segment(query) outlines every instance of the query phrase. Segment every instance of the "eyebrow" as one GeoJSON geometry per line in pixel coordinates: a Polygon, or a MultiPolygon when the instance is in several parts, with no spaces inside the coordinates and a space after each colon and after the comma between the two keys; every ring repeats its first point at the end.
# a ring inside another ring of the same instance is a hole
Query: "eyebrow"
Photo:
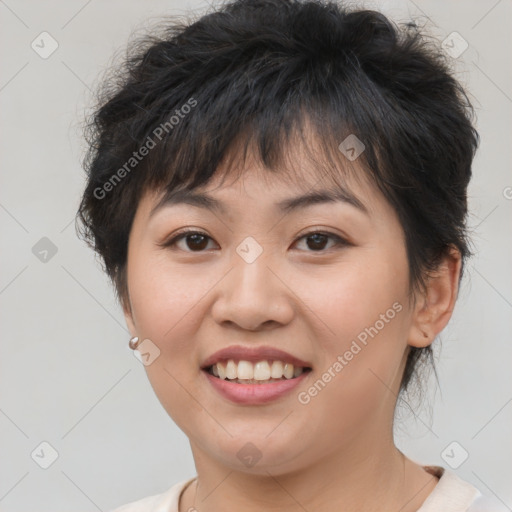
{"type": "MultiPolygon", "coordinates": [[[[278,210],[285,214],[303,208],[318,204],[342,202],[350,205],[368,215],[368,211],[364,204],[354,195],[347,190],[338,189],[334,190],[322,190],[312,191],[300,196],[285,199],[280,201],[275,205],[278,210]]],[[[150,212],[150,218],[159,210],[165,207],[182,204],[187,204],[212,211],[215,211],[221,214],[226,214],[226,209],[223,203],[217,199],[207,194],[185,189],[168,193],[164,196],[150,212]]]]}

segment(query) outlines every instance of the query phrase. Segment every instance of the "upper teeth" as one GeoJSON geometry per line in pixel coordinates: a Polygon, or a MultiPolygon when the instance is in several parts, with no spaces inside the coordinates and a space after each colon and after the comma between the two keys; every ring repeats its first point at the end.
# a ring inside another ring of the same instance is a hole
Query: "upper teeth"
{"type": "Polygon", "coordinates": [[[301,375],[303,371],[303,367],[298,367],[294,368],[294,365],[290,363],[285,363],[275,360],[271,362],[264,360],[259,361],[254,364],[252,362],[241,360],[238,363],[231,359],[226,362],[218,362],[212,366],[212,373],[222,379],[229,379],[258,380],[263,381],[271,378],[278,379],[284,377],[288,379],[301,375]]]}

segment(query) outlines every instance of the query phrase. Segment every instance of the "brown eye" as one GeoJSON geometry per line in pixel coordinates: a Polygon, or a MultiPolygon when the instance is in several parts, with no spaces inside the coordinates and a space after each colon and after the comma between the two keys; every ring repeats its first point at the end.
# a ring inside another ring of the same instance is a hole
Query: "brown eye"
{"type": "Polygon", "coordinates": [[[212,240],[209,236],[202,232],[196,231],[186,231],[180,233],[169,241],[161,245],[164,247],[172,248],[174,249],[177,244],[183,240],[185,242],[182,246],[178,248],[186,252],[201,252],[205,250],[208,245],[208,241],[212,240]]]}
{"type": "Polygon", "coordinates": [[[348,246],[349,244],[347,241],[340,237],[331,233],[311,232],[304,235],[297,240],[300,241],[305,239],[307,248],[306,252],[326,252],[326,246],[330,240],[334,242],[330,247],[327,247],[327,249],[337,246],[348,246]]]}
{"type": "MultiPolygon", "coordinates": [[[[213,241],[213,239],[203,232],[189,230],[180,232],[168,242],[164,242],[161,246],[175,250],[178,249],[187,252],[203,252],[207,249],[209,241],[213,241]],[[180,248],[178,243],[184,241],[180,248]]],[[[345,239],[331,233],[311,232],[299,237],[298,241],[306,240],[306,252],[325,252],[329,249],[337,246],[342,247],[350,245],[345,239]],[[333,242],[329,247],[329,240],[333,242]]]]}
{"type": "Polygon", "coordinates": [[[324,249],[326,244],[328,241],[329,237],[323,234],[317,233],[318,234],[314,234],[307,237],[309,244],[308,242],[308,247],[313,250],[319,250],[324,249]]]}
{"type": "Polygon", "coordinates": [[[196,233],[197,234],[189,234],[182,237],[185,239],[187,247],[194,251],[198,250],[202,250],[208,245],[207,241],[208,237],[204,235],[196,233]]]}

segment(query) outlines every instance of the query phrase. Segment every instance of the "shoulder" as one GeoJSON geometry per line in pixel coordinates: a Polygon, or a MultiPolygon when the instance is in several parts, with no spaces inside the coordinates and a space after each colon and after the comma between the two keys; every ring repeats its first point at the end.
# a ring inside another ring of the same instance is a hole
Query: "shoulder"
{"type": "Polygon", "coordinates": [[[175,484],[165,492],[156,495],[152,495],[123,505],[109,512],[178,512],[179,497],[188,484],[192,482],[195,478],[190,478],[190,479],[179,482],[175,484]]]}
{"type": "Polygon", "coordinates": [[[423,466],[426,471],[438,477],[439,481],[434,489],[417,512],[510,512],[510,509],[502,504],[497,499],[485,496],[475,487],[469,482],[461,478],[454,472],[439,466],[423,466]]]}

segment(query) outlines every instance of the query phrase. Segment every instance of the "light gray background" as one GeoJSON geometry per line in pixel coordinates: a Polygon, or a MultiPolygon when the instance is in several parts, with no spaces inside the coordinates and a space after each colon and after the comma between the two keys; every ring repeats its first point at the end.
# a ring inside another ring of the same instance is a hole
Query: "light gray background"
{"type": "MultiPolygon", "coordinates": [[[[192,8],[199,12],[206,4],[195,1],[58,0],[50,1],[0,0],[2,67],[0,82],[1,156],[0,222],[3,242],[0,279],[2,318],[0,421],[0,511],[8,512],[73,510],[79,512],[105,510],[163,490],[195,473],[187,439],[166,414],[154,394],[142,366],[127,345],[129,335],[111,289],[91,251],[76,237],[73,221],[84,180],[80,164],[84,149],[80,128],[85,106],[90,105],[90,92],[116,50],[122,51],[132,30],[142,31],[162,14],[182,14],[192,8]],[[48,31],[60,46],[48,59],[42,59],[30,46],[42,31],[48,31]],[[58,453],[58,459],[45,471],[30,456],[46,440],[58,453]],[[59,251],[42,263],[31,250],[42,237],[48,237],[59,251]]],[[[363,3],[380,9],[400,21],[414,15],[428,21],[440,42],[455,30],[469,43],[469,47],[455,62],[460,80],[466,85],[476,108],[482,141],[474,166],[474,178],[470,188],[471,223],[477,255],[471,260],[453,319],[444,333],[438,366],[442,393],[433,391],[425,407],[396,426],[397,445],[419,463],[449,466],[442,453],[454,440],[459,444],[447,456],[458,460],[464,448],[470,456],[455,472],[512,508],[511,476],[512,360],[511,212],[512,208],[511,143],[512,78],[510,65],[512,1],[397,1],[363,3]]]]}

